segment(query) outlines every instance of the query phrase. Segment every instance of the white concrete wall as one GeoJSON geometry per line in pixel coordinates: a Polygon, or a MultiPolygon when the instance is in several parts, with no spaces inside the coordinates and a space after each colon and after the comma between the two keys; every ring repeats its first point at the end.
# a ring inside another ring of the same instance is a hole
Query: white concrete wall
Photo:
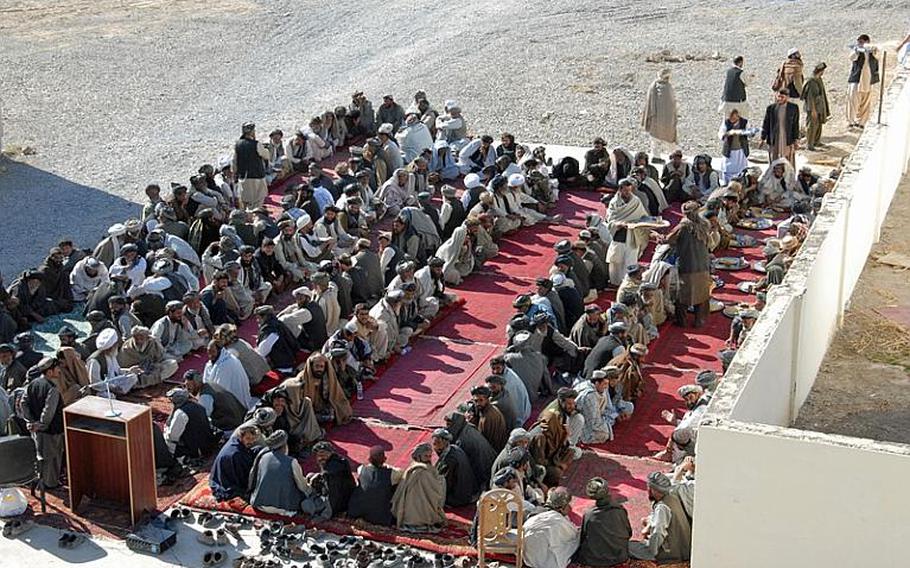
{"type": "Polygon", "coordinates": [[[906,485],[910,475],[910,445],[885,443],[789,429],[815,380],[819,366],[842,318],[873,243],[879,238],[882,223],[910,156],[910,70],[901,71],[886,91],[882,126],[868,125],[833,194],[829,196],[782,285],[774,288],[764,311],[724,377],[701,426],[698,441],[698,472],[692,560],[693,568],[836,567],[907,567],[910,561],[903,545],[910,539],[909,499],[906,485]]]}
{"type": "Polygon", "coordinates": [[[906,482],[910,477],[910,454],[890,454],[873,449],[826,442],[818,435],[805,439],[796,431],[782,433],[759,429],[701,426],[699,433],[696,509],[693,543],[692,568],[790,568],[906,568],[910,563],[905,546],[910,539],[910,525],[907,514],[906,482]],[[704,511],[710,503],[713,515],[704,511]]]}

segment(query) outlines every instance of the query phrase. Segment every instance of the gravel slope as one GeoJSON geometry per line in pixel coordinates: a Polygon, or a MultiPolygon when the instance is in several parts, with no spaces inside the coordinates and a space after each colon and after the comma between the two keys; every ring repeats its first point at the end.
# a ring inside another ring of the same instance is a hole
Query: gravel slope
{"type": "Polygon", "coordinates": [[[717,105],[724,70],[732,56],[744,53],[748,72],[757,74],[750,96],[754,106],[764,100],[773,73],[789,46],[801,47],[808,69],[821,59],[829,62],[828,85],[836,113],[841,110],[847,70],[845,47],[861,30],[882,41],[899,39],[907,30],[907,2],[892,1],[671,0],[661,4],[636,0],[610,4],[595,0],[463,1],[456,7],[407,1],[346,3],[280,0],[214,0],[203,5],[187,0],[71,0],[63,6],[50,0],[7,0],[0,8],[0,92],[6,149],[30,146],[37,152],[0,163],[0,269],[8,276],[40,260],[49,245],[65,233],[83,244],[92,245],[110,223],[137,211],[145,183],[184,180],[198,167],[228,150],[243,121],[255,120],[263,132],[277,125],[290,131],[312,115],[347,100],[354,88],[365,90],[376,105],[387,90],[406,105],[413,92],[423,88],[438,107],[445,98],[459,98],[472,131],[496,133],[507,128],[521,140],[584,145],[597,134],[635,149],[647,148],[637,124],[643,93],[663,64],[646,62],[647,55],[666,49],[696,60],[670,64],[681,105],[680,136],[685,151],[716,151],[717,105]]]}

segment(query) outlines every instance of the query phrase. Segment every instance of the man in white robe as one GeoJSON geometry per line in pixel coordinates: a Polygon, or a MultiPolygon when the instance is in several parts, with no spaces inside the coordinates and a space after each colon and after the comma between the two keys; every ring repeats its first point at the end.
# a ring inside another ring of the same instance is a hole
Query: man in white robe
{"type": "Polygon", "coordinates": [[[425,150],[433,150],[434,146],[434,141],[432,135],[426,125],[421,122],[416,112],[410,111],[406,114],[405,122],[405,126],[399,130],[395,137],[404,155],[404,162],[409,163],[418,157],[422,155],[425,150]]]}
{"type": "Polygon", "coordinates": [[[524,523],[524,548],[523,557],[524,563],[533,568],[567,568],[580,543],[580,529],[567,517],[571,511],[571,495],[565,487],[557,487],[550,490],[547,496],[546,511],[533,516],[524,523]]]}
{"type": "Polygon", "coordinates": [[[633,180],[626,178],[619,181],[619,189],[608,204],[606,214],[606,224],[611,236],[612,240],[607,253],[607,262],[609,263],[610,281],[615,287],[620,285],[625,275],[627,267],[637,263],[641,253],[648,244],[648,231],[628,227],[633,223],[649,215],[640,199],[633,194],[634,184],[633,180]]]}
{"type": "Polygon", "coordinates": [[[247,410],[253,406],[254,400],[250,393],[250,384],[247,374],[239,360],[226,349],[222,348],[219,343],[211,341],[207,348],[209,360],[206,362],[203,373],[203,382],[216,384],[231,393],[247,410]]]}
{"type": "Polygon", "coordinates": [[[70,274],[70,282],[74,301],[79,302],[85,301],[90,294],[101,285],[109,282],[109,276],[107,267],[102,263],[93,257],[88,256],[77,262],[70,274]]]}
{"type": "Polygon", "coordinates": [[[117,331],[111,327],[101,331],[96,340],[97,351],[88,358],[86,365],[90,383],[100,396],[106,396],[109,387],[111,393],[118,394],[127,394],[139,381],[138,375],[142,370],[138,367],[132,367],[128,369],[121,369],[118,359],[119,349],[118,345],[119,337],[117,331]],[[97,384],[103,381],[107,384],[97,384]]]}

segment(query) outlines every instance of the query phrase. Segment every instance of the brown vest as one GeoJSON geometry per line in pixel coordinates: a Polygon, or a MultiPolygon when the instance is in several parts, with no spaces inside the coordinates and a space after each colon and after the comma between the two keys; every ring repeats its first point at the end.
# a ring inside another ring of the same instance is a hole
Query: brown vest
{"type": "Polygon", "coordinates": [[[674,492],[665,496],[661,502],[669,508],[672,514],[671,521],[667,530],[667,534],[656,556],[658,562],[668,561],[689,560],[691,552],[691,525],[681,501],[674,492]]]}

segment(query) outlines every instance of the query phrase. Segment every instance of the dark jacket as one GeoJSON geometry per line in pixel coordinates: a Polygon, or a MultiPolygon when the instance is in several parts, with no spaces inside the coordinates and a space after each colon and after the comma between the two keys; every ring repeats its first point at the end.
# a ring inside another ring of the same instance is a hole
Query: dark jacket
{"type": "Polygon", "coordinates": [[[766,141],[771,145],[776,144],[778,133],[780,128],[784,128],[786,133],[786,139],[788,145],[794,144],[799,138],[799,108],[796,104],[788,102],[786,110],[786,123],[783,125],[778,124],[777,103],[773,103],[766,108],[762,129],[762,139],[766,141]]]}
{"type": "Polygon", "coordinates": [[[629,560],[628,542],[632,535],[632,531],[626,510],[620,505],[613,502],[609,499],[599,500],[583,514],[580,543],[574,558],[575,562],[594,567],[605,567],[623,563],[629,560]]]}
{"type": "Polygon", "coordinates": [[[352,518],[362,518],[368,522],[384,526],[392,525],[393,519],[391,508],[391,502],[394,490],[391,480],[392,469],[385,467],[377,468],[369,463],[362,468],[358,484],[351,497],[348,507],[348,516],[352,518]]]}

